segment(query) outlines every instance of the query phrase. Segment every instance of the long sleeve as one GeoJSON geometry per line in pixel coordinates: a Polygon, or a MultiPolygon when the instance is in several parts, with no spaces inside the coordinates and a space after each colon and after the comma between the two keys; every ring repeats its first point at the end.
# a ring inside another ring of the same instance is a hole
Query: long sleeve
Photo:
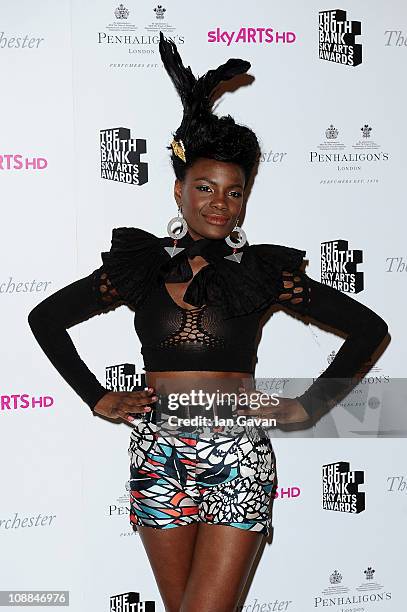
{"type": "Polygon", "coordinates": [[[67,383],[73,388],[87,405],[92,409],[97,403],[108,391],[97,379],[80,357],[67,331],[68,328],[95,315],[109,310],[114,307],[125,303],[110,282],[103,265],[89,275],[66,286],[48,297],[33,308],[28,316],[28,323],[37,341],[48,358],[67,383]]]}
{"type": "Polygon", "coordinates": [[[317,410],[326,408],[331,400],[348,388],[350,381],[378,347],[389,331],[386,323],[379,315],[363,304],[338,290],[314,280],[301,271],[290,275],[286,272],[284,287],[288,287],[288,292],[280,296],[280,303],[284,305],[290,310],[309,316],[316,321],[330,326],[347,334],[346,338],[329,367],[325,370],[303,394],[296,397],[310,416],[314,414],[317,410]]]}

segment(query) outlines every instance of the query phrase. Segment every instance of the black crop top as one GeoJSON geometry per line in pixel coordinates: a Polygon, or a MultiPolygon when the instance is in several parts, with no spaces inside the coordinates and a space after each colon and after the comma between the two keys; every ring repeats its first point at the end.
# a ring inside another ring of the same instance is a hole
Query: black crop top
{"type": "Polygon", "coordinates": [[[306,251],[280,245],[246,245],[240,250],[242,257],[239,263],[224,240],[201,239],[195,242],[189,234],[177,242],[178,253],[172,254],[173,241],[169,237],[159,238],[142,229],[122,227],[113,229],[111,250],[101,253],[103,264],[89,275],[66,286],[48,297],[32,309],[28,317],[30,327],[42,349],[60,374],[90,408],[94,408],[97,403],[109,390],[104,388],[80,357],[67,331],[72,326],[97,314],[104,313],[125,304],[135,312],[135,328],[141,343],[145,371],[232,371],[254,373],[256,359],[256,341],[260,320],[271,305],[276,304],[300,315],[306,315],[346,333],[347,337],[331,364],[298,399],[310,415],[340,393],[385,337],[388,329],[384,320],[369,308],[339,291],[312,279],[300,269],[306,251]],[[191,305],[191,309],[181,308],[169,294],[165,283],[190,281],[183,297],[184,302],[191,305]],[[199,254],[209,263],[194,276],[189,261],[199,254]]]}
{"type": "Polygon", "coordinates": [[[136,331],[142,345],[141,351],[144,359],[144,370],[149,371],[158,371],[177,370],[181,371],[194,370],[231,371],[253,373],[256,360],[256,338],[263,311],[255,312],[231,318],[223,318],[218,306],[203,305],[187,310],[176,304],[162,281],[149,295],[140,307],[136,310],[134,321],[136,331]]]}

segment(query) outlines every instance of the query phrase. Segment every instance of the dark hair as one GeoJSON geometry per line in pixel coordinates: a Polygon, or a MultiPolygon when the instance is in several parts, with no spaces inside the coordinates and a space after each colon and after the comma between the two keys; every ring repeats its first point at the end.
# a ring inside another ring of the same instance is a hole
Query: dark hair
{"type": "Polygon", "coordinates": [[[175,140],[184,143],[186,162],[179,158],[169,146],[172,151],[171,160],[176,177],[183,181],[187,169],[200,157],[235,163],[242,168],[247,182],[259,157],[260,148],[256,135],[250,128],[237,124],[230,115],[219,117],[212,112],[214,92],[219,83],[230,79],[239,74],[245,73],[250,67],[250,63],[240,59],[230,59],[216,69],[210,70],[197,80],[188,65],[187,69],[183,64],[174,42],[165,38],[160,31],[159,51],[165,67],[174,84],[183,104],[183,116],[181,124],[173,134],[175,140]]]}

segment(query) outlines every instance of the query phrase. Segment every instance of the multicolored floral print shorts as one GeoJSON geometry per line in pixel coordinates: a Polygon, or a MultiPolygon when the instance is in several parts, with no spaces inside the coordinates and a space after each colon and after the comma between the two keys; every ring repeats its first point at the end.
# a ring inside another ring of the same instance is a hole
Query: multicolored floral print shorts
{"type": "Polygon", "coordinates": [[[227,525],[268,535],[271,528],[271,503],[275,474],[275,456],[270,440],[260,428],[248,427],[237,435],[230,436],[219,433],[208,435],[178,431],[175,435],[169,434],[147,420],[138,420],[132,429],[128,451],[130,458],[130,521],[135,529],[139,526],[148,526],[164,529],[200,522],[227,525]]]}

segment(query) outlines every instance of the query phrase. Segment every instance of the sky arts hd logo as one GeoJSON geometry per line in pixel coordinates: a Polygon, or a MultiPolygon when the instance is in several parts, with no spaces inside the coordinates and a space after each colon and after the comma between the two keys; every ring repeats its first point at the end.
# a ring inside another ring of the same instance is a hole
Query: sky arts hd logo
{"type": "Polygon", "coordinates": [[[286,44],[294,43],[297,37],[295,33],[291,31],[281,30],[275,30],[270,27],[241,27],[235,30],[225,30],[222,28],[218,27],[207,32],[207,42],[210,43],[226,44],[227,47],[233,44],[286,44]]]}
{"type": "Polygon", "coordinates": [[[338,9],[333,10],[323,11],[319,11],[319,58],[336,63],[355,67],[362,63],[362,45],[355,42],[355,37],[361,34],[361,21],[346,20],[347,15],[346,11],[338,9]]]}

